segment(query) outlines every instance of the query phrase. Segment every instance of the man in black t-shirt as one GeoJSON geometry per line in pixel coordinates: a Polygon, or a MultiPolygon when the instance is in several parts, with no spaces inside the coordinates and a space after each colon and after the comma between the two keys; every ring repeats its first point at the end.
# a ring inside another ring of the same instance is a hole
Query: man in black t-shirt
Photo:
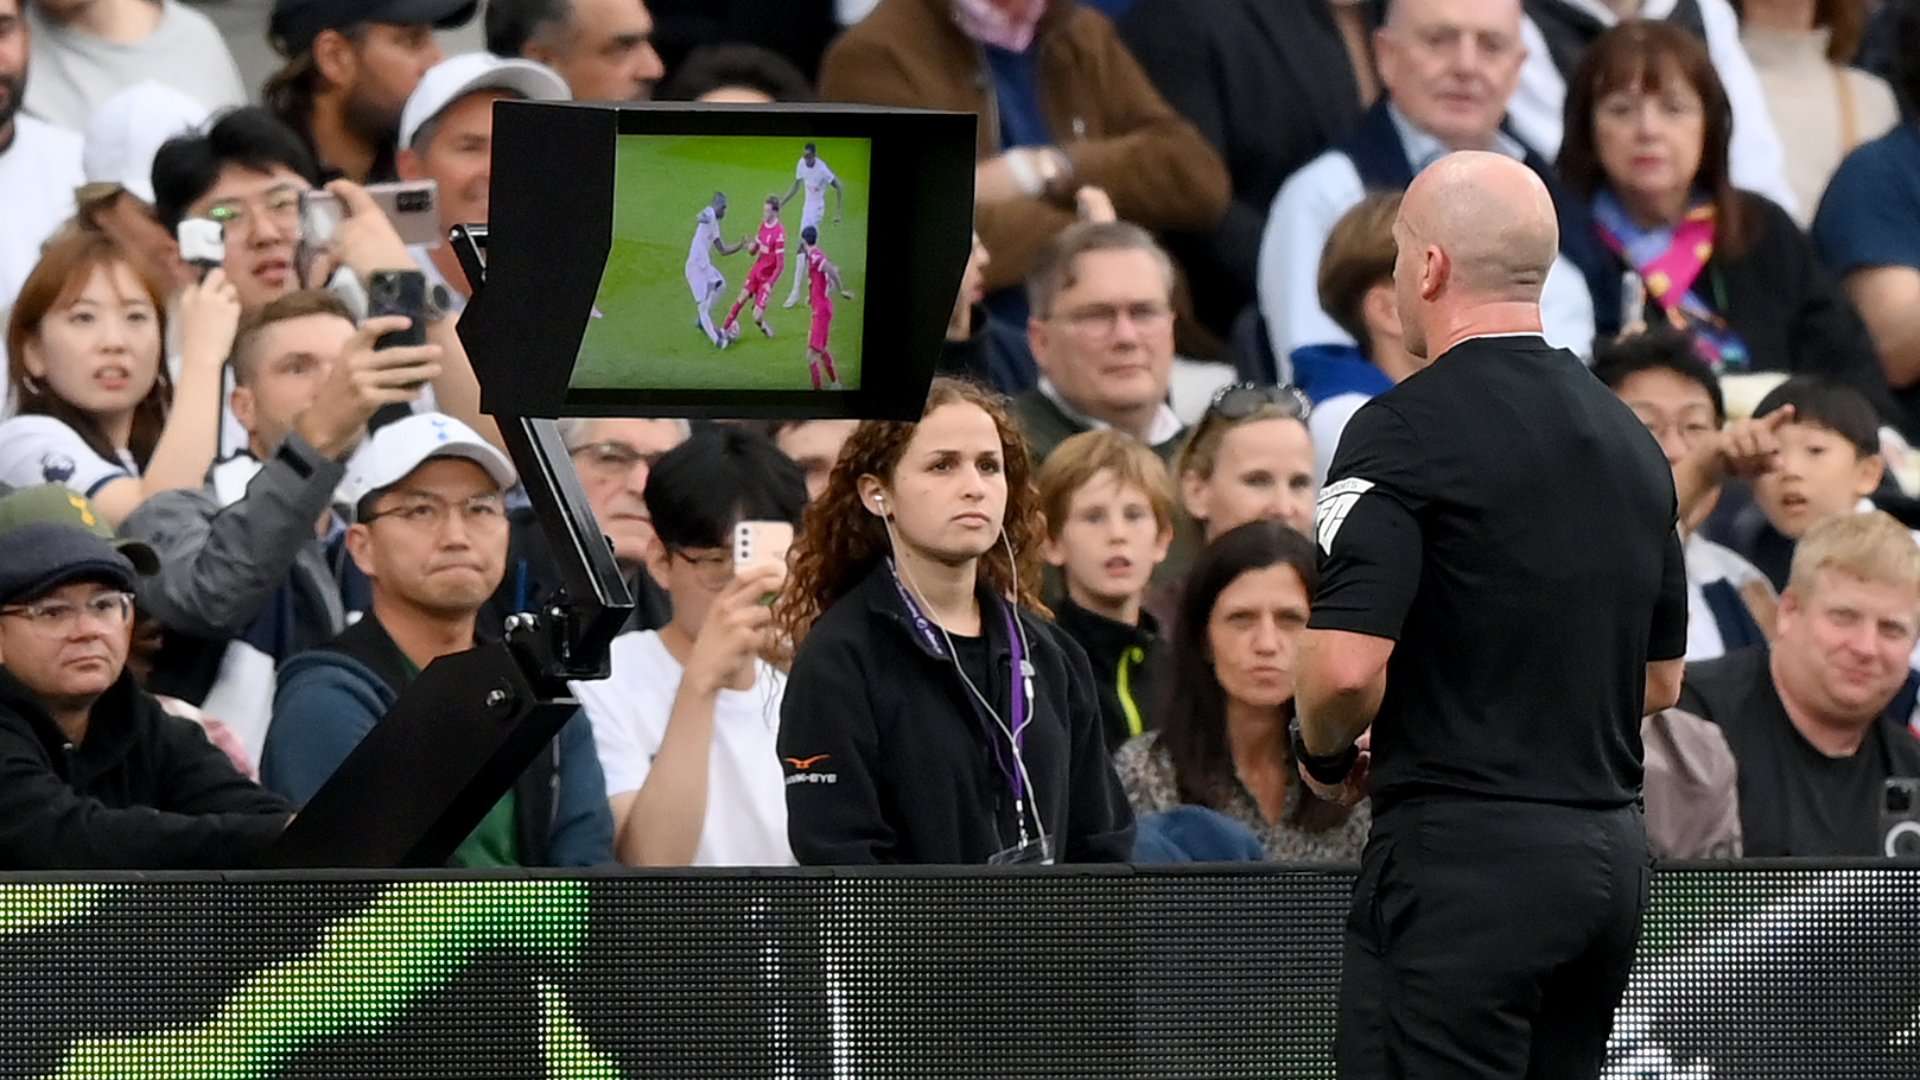
{"type": "Polygon", "coordinates": [[[1640,809],[1642,715],[1674,703],[1681,680],[1687,610],[1674,490],[1664,456],[1642,423],[1571,354],[1543,343],[1538,299],[1558,241],[1549,193],[1525,166],[1491,153],[1458,153],[1431,165],[1407,191],[1396,226],[1396,293],[1409,351],[1436,361],[1362,408],[1347,426],[1319,502],[1315,534],[1324,567],[1299,657],[1294,752],[1309,783],[1325,796],[1353,800],[1371,779],[1374,824],[1348,923],[1337,1054],[1341,1077],[1594,1077],[1631,963],[1649,883],[1648,848],[1640,809]]]}
{"type": "Polygon", "coordinates": [[[1828,519],[1808,532],[1797,545],[1772,647],[1755,646],[1688,668],[1680,706],[1721,726],[1736,761],[1744,852],[1751,856],[1878,855],[1882,849],[1877,816],[1888,777],[1920,777],[1920,742],[1885,711],[1908,677],[1909,658],[1920,632],[1920,550],[1906,529],[1886,513],[1876,511],[1828,519]]]}

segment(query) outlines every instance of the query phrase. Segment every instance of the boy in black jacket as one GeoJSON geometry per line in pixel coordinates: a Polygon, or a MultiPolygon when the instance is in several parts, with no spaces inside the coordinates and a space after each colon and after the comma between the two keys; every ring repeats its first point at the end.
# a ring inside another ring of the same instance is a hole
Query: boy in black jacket
{"type": "Polygon", "coordinates": [[[1102,429],[1069,437],[1046,459],[1038,474],[1040,506],[1046,520],[1045,559],[1064,574],[1067,597],[1056,609],[1056,624],[1084,649],[1092,665],[1100,699],[1102,726],[1109,751],[1150,729],[1155,672],[1164,665],[1157,620],[1142,607],[1152,572],[1166,558],[1173,535],[1173,488],[1166,466],[1150,448],[1118,430],[1102,429]]]}
{"type": "Polygon", "coordinates": [[[155,557],[143,544],[116,548],[96,532],[72,524],[35,523],[0,533],[0,748],[0,869],[189,869],[247,867],[277,839],[292,814],[286,802],[246,780],[193,722],[169,715],[124,670],[131,637],[136,561],[152,571],[155,557]]]}

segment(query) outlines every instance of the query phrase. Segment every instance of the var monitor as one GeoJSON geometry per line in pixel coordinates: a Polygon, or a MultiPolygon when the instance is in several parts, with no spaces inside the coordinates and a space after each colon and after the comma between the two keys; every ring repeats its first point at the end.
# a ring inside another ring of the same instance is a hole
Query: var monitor
{"type": "Polygon", "coordinates": [[[486,281],[461,319],[460,329],[481,381],[484,407],[497,415],[783,417],[918,416],[970,248],[975,121],[971,115],[857,107],[626,106],[502,101],[496,107],[486,281]]]}

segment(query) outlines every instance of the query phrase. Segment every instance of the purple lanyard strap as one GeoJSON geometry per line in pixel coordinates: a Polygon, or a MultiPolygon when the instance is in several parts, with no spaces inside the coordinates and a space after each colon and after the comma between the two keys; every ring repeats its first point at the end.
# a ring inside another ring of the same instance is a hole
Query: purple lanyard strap
{"type": "MultiPolygon", "coordinates": [[[[1000,610],[1005,620],[1010,653],[1010,695],[1009,726],[1016,755],[1023,750],[1025,729],[1029,720],[1024,692],[1026,658],[1011,603],[1003,603],[1000,610]]],[[[888,566],[898,593],[917,631],[934,654],[958,664],[958,659],[950,654],[930,621],[905,587],[894,563],[889,559],[888,566]]],[[[990,739],[997,763],[1007,778],[1016,799],[1025,799],[1025,783],[1018,760],[1010,761],[999,738],[990,739]]]]}

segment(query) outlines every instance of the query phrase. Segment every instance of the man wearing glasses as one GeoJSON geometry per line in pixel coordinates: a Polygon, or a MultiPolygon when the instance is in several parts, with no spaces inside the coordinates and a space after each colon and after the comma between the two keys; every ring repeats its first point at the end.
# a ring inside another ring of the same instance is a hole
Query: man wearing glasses
{"type": "Polygon", "coordinates": [[[776,742],[785,675],[765,659],[777,651],[768,599],[785,581],[783,560],[758,560],[736,573],[736,526],[742,521],[783,522],[797,529],[807,499],[801,471],[762,435],[742,427],[721,427],[693,438],[662,456],[645,494],[657,535],[648,545],[647,566],[672,595],[672,619],[657,631],[621,634],[611,645],[610,679],[571,684],[591,724],[608,794],[619,862],[635,866],[793,865],[787,830],[786,783],[776,742]]]}
{"type": "MultiPolygon", "coordinates": [[[[603,419],[561,419],[559,429],[601,533],[607,538],[636,605],[622,632],[653,630],[665,625],[672,613],[671,599],[646,569],[647,551],[656,534],[645,497],[653,466],[667,452],[689,439],[690,427],[685,419],[603,419]]],[[[507,572],[481,616],[481,626],[497,633],[509,614],[540,610],[561,586],[559,571],[536,513],[529,506],[510,514],[512,558],[507,572]]]]}
{"type": "Polygon", "coordinates": [[[170,236],[184,218],[212,219],[223,227],[226,249],[225,269],[240,296],[243,308],[251,310],[302,287],[297,262],[300,236],[299,205],[301,195],[319,184],[319,174],[314,160],[297,135],[262,108],[245,107],[225,113],[205,131],[169,139],[155,154],[151,171],[156,214],[170,236]]]}
{"type": "Polygon", "coordinates": [[[1036,465],[1067,437],[1089,430],[1114,428],[1136,437],[1170,460],[1185,430],[1167,402],[1173,362],[1173,266],[1168,256],[1142,228],[1123,222],[1084,222],[1067,228],[1044,253],[1027,286],[1031,313],[1027,334],[1040,374],[1038,386],[1014,399],[1014,414],[1024,428],[1036,465]]]}
{"type": "Polygon", "coordinates": [[[343,550],[345,522],[334,506],[354,453],[365,453],[367,423],[380,407],[410,404],[439,367],[439,345],[377,348],[378,337],[405,325],[396,316],[370,320],[357,330],[343,302],[327,290],[303,290],[280,297],[242,317],[230,363],[233,378],[232,409],[246,435],[245,451],[216,464],[202,488],[171,491],[148,500],[122,525],[127,535],[150,542],[162,556],[162,569],[140,586],[141,607],[165,633],[164,660],[150,682],[152,690],[191,702],[226,720],[254,760],[260,756],[272,707],[276,665],[335,636],[365,604],[366,587],[343,550]]]}
{"type": "Polygon", "coordinates": [[[277,839],[291,815],[286,801],[246,780],[191,720],[168,715],[125,669],[132,636],[134,585],[139,572],[153,570],[157,558],[144,544],[111,544],[105,525],[96,520],[95,528],[41,520],[0,532],[0,749],[0,870],[61,869],[196,869],[245,867],[277,839]]]}
{"type": "MultiPolygon", "coordinates": [[[[380,429],[349,471],[348,486],[356,494],[354,520],[344,537],[348,554],[371,583],[371,610],[343,635],[282,665],[262,766],[262,781],[298,803],[309,800],[398,698],[404,687],[435,659],[476,646],[476,616],[504,575],[509,533],[503,494],[517,479],[508,459],[467,426],[443,414],[421,413],[380,429]]],[[[456,851],[453,860],[463,866],[580,866],[611,861],[612,828],[602,775],[585,717],[576,715],[456,851]]]]}

